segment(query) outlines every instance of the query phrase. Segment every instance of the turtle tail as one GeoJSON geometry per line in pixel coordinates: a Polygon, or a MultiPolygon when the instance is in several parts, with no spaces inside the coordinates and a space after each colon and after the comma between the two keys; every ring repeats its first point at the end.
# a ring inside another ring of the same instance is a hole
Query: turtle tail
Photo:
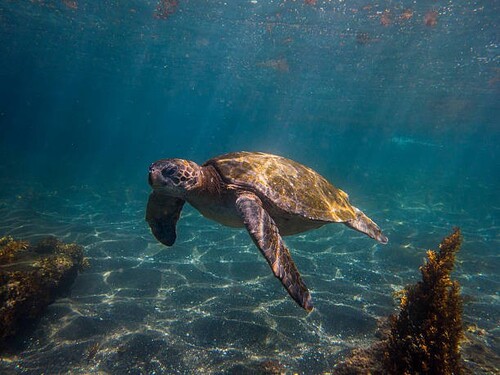
{"type": "Polygon", "coordinates": [[[353,207],[356,213],[356,218],[349,221],[345,222],[346,225],[356,230],[365,234],[383,244],[385,244],[388,242],[388,238],[384,235],[378,225],[376,224],[360,210],[355,207],[353,207]]]}

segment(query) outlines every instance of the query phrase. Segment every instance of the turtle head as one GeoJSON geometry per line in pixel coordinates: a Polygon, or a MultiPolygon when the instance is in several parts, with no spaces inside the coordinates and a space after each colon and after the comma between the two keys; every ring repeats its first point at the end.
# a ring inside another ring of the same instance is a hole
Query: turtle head
{"type": "Polygon", "coordinates": [[[181,159],[160,159],[149,166],[149,183],[154,190],[163,192],[169,195],[181,198],[185,197],[187,194],[198,186],[200,182],[200,176],[201,170],[200,166],[193,162],[181,159]]]}

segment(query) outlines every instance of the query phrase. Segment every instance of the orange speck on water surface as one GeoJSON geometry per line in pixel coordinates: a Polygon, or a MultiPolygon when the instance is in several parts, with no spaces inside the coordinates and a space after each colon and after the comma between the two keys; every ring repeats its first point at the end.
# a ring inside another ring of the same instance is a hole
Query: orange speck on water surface
{"type": "Polygon", "coordinates": [[[410,9],[405,9],[401,15],[400,14],[400,19],[403,20],[408,20],[412,18],[413,16],[413,11],[410,9]]]}
{"type": "Polygon", "coordinates": [[[178,1],[176,0],[159,0],[154,15],[155,18],[162,19],[166,19],[172,14],[175,12],[178,5],[178,1]]]}
{"type": "Polygon", "coordinates": [[[380,18],[380,23],[384,26],[389,26],[392,22],[391,16],[389,10],[385,10],[382,14],[380,18]]]}
{"type": "Polygon", "coordinates": [[[74,10],[78,9],[78,6],[77,1],[73,0],[63,0],[63,3],[66,7],[74,10]]]}
{"type": "Polygon", "coordinates": [[[438,12],[433,10],[427,12],[424,17],[424,24],[427,26],[433,27],[433,26],[437,25],[438,13],[438,12]]]}

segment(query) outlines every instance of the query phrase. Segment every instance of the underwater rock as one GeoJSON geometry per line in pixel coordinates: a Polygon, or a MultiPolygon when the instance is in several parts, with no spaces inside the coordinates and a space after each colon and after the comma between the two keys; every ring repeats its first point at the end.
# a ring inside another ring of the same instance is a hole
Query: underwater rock
{"type": "MultiPolygon", "coordinates": [[[[100,366],[105,374],[189,374],[184,363],[185,355],[180,348],[158,333],[152,331],[144,333],[136,333],[120,336],[107,351],[107,355],[103,358],[100,366]]],[[[91,347],[88,355],[99,355],[100,348],[95,349],[91,347]]]]}
{"type": "Polygon", "coordinates": [[[66,244],[53,237],[48,237],[33,245],[26,241],[14,240],[11,236],[0,238],[0,351],[5,344],[6,339],[15,335],[21,326],[23,322],[36,319],[42,313],[46,306],[54,302],[56,297],[68,291],[79,271],[88,266],[88,260],[83,257],[83,248],[75,244],[66,244]]]}
{"type": "Polygon", "coordinates": [[[465,339],[461,346],[462,346],[462,353],[466,366],[466,370],[474,374],[481,375],[496,374],[500,373],[500,352],[498,349],[500,342],[500,340],[495,332],[496,331],[490,332],[484,329],[480,328],[475,324],[468,324],[465,330],[465,339]]]}
{"type": "Polygon", "coordinates": [[[465,366],[461,356],[460,345],[464,338],[464,330],[462,320],[462,299],[458,282],[451,279],[456,254],[460,248],[462,239],[460,231],[457,227],[453,232],[440,243],[438,253],[432,250],[427,251],[427,261],[420,269],[422,276],[422,281],[406,287],[400,294],[400,311],[398,316],[390,316],[386,326],[380,328],[381,340],[367,349],[354,349],[342,364],[337,365],[334,374],[364,374],[369,373],[376,374],[465,374],[465,366]]]}
{"type": "Polygon", "coordinates": [[[367,348],[354,348],[343,361],[337,365],[332,373],[336,375],[364,375],[368,374],[373,375],[381,375],[386,374],[382,366],[384,351],[384,342],[378,342],[367,348]]]}
{"type": "Polygon", "coordinates": [[[264,360],[259,360],[253,361],[249,363],[239,363],[231,367],[227,372],[228,374],[249,375],[283,375],[288,373],[286,367],[277,360],[273,359],[268,359],[264,360]]]}

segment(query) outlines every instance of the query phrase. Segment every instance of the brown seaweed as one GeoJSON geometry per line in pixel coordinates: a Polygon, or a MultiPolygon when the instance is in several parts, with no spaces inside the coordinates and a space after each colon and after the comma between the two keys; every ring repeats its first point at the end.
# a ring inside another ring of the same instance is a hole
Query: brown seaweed
{"type": "Polygon", "coordinates": [[[456,253],[460,248],[462,240],[460,231],[457,227],[453,232],[440,243],[438,253],[432,250],[427,251],[427,261],[420,269],[422,276],[422,281],[405,288],[402,294],[400,302],[400,311],[398,317],[391,317],[391,330],[385,352],[385,366],[390,373],[405,374],[458,374],[463,373],[463,367],[461,359],[460,344],[464,336],[462,318],[462,301],[459,283],[451,279],[451,273],[454,267],[456,253]]]}
{"type": "Polygon", "coordinates": [[[460,229],[455,228],[453,232],[440,243],[438,252],[431,250],[427,251],[427,259],[424,265],[420,267],[422,281],[406,287],[399,295],[400,301],[400,310],[398,315],[389,317],[387,329],[381,329],[382,339],[366,349],[354,349],[345,360],[337,366],[334,374],[462,374],[466,371],[461,355],[460,345],[464,338],[464,330],[462,320],[462,300],[459,283],[451,278],[456,254],[460,248],[462,240],[460,229]]]}

